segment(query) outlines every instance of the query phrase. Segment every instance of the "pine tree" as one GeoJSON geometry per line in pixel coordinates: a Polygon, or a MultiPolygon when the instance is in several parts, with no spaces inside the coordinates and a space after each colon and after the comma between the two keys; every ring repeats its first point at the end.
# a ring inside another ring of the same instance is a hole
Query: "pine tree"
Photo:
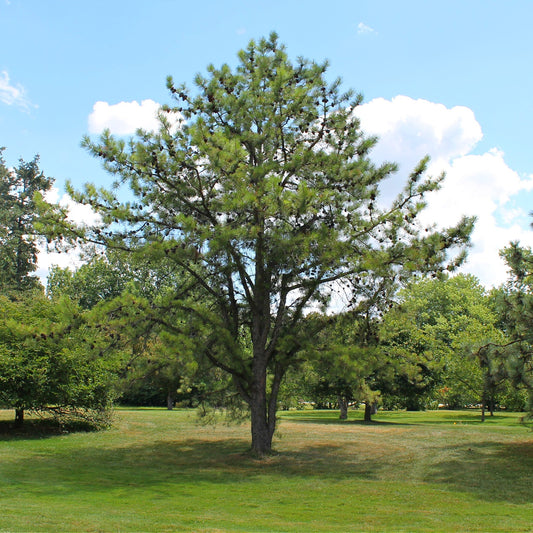
{"type": "MultiPolygon", "coordinates": [[[[235,386],[251,411],[252,450],[259,456],[270,453],[276,421],[277,398],[282,378],[313,337],[299,328],[309,309],[328,306],[335,285],[386,267],[394,277],[406,272],[441,271],[448,249],[466,244],[474,221],[465,218],[455,227],[439,232],[419,226],[418,217],[425,193],[437,189],[442,178],[425,177],[427,158],[409,176],[403,193],[388,207],[380,205],[379,192],[382,181],[398,169],[394,164],[373,165],[368,156],[377,139],[363,135],[355,111],[362,97],[341,90],[341,81],[326,82],[327,63],[321,64],[299,58],[293,64],[274,33],[239,52],[237,68],[209,66],[207,76],[197,75],[194,92],[167,79],[175,105],[162,107],[160,132],[140,132],[128,144],[105,131],[97,143],[86,138],[83,143],[117,177],[115,189],[103,190],[89,184],[81,194],[69,188],[73,198],[100,212],[105,227],[72,230],[72,235],[125,250],[140,250],[155,262],[161,257],[171,258],[186,272],[188,281],[175,289],[174,300],[158,312],[157,320],[172,330],[187,328],[211,363],[231,374],[235,386]],[[119,200],[120,185],[128,185],[135,201],[119,200]],[[173,309],[188,313],[186,324],[173,319],[173,309]]],[[[459,254],[449,268],[461,263],[463,255],[459,254]]]]}
{"type": "Polygon", "coordinates": [[[0,149],[0,292],[5,294],[31,290],[40,286],[39,279],[31,275],[37,268],[38,241],[39,237],[34,230],[34,224],[37,218],[37,208],[33,198],[36,192],[43,193],[51,189],[53,181],[39,170],[37,156],[30,162],[20,161],[18,167],[12,170],[7,167],[2,156],[3,149],[0,149]]]}

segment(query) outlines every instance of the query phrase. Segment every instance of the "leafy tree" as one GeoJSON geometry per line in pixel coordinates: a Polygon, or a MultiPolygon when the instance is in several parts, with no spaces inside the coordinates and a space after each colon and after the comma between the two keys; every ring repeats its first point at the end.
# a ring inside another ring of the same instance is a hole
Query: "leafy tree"
{"type": "MultiPolygon", "coordinates": [[[[252,450],[259,456],[269,453],[275,428],[278,392],[284,375],[313,337],[307,331],[304,335],[300,326],[309,308],[327,306],[336,284],[388,266],[391,272],[441,270],[449,249],[466,244],[473,221],[465,218],[457,226],[440,232],[420,226],[417,216],[424,206],[423,195],[438,188],[442,178],[425,177],[427,158],[410,175],[403,191],[391,205],[383,208],[378,199],[382,182],[396,170],[395,164],[373,165],[368,156],[377,139],[365,137],[354,112],[362,99],[351,92],[341,92],[339,79],[330,84],[325,79],[327,65],[301,59],[291,62],[274,34],[239,51],[237,68],[209,66],[207,76],[197,75],[195,93],[169,79],[167,84],[176,104],[162,107],[159,132],[142,131],[127,143],[105,132],[97,143],[85,138],[84,147],[103,160],[105,168],[117,177],[114,189],[104,190],[88,184],[83,192],[69,191],[76,200],[89,205],[102,215],[103,227],[68,229],[58,216],[56,231],[124,250],[140,250],[153,263],[167,256],[188,275],[161,307],[151,310],[160,325],[194,338],[212,364],[229,373],[251,413],[252,450]],[[118,199],[121,185],[129,185],[131,201],[118,199]]],[[[463,255],[459,254],[448,267],[462,263],[463,255]]]]}
{"type": "Polygon", "coordinates": [[[365,402],[365,420],[370,422],[373,406],[377,404],[380,394],[377,382],[379,376],[388,370],[388,363],[380,349],[377,334],[377,321],[370,319],[367,314],[361,314],[359,309],[327,317],[317,317],[313,319],[327,322],[315,338],[313,348],[309,354],[316,376],[310,397],[316,403],[335,403],[339,406],[341,419],[347,419],[349,405],[354,402],[365,402]]]}
{"type": "Polygon", "coordinates": [[[190,352],[189,343],[185,338],[180,341],[170,333],[163,330],[156,320],[151,319],[150,311],[152,307],[162,305],[166,293],[180,283],[180,269],[165,259],[149,265],[143,257],[110,250],[104,255],[97,254],[75,271],[54,267],[48,277],[47,292],[52,297],[66,296],[78,302],[82,308],[92,310],[92,317],[106,333],[110,348],[130,353],[124,360],[124,367],[121,372],[124,401],[135,402],[142,401],[157,402],[163,388],[166,405],[171,408],[178,396],[178,388],[185,383],[192,386],[191,381],[197,365],[187,356],[190,352]]]}
{"type": "Polygon", "coordinates": [[[101,333],[91,322],[88,315],[67,299],[53,301],[45,297],[39,290],[17,297],[0,295],[0,405],[16,409],[16,424],[22,424],[25,411],[50,412],[62,418],[69,417],[82,418],[98,425],[106,422],[114,393],[113,383],[116,372],[116,360],[103,353],[106,345],[101,333]]]}
{"type": "Polygon", "coordinates": [[[34,227],[37,216],[37,206],[34,200],[35,193],[44,193],[52,188],[53,180],[42,173],[38,166],[38,156],[29,162],[20,161],[18,167],[12,170],[7,167],[3,158],[3,149],[0,149],[0,292],[5,294],[15,291],[21,291],[32,290],[40,286],[39,279],[31,275],[37,267],[38,240],[39,236],[34,227]]]}
{"type": "Polygon", "coordinates": [[[110,262],[107,258],[96,256],[74,271],[68,268],[53,266],[50,270],[47,281],[47,294],[52,297],[67,296],[72,299],[78,301],[83,309],[92,309],[99,303],[119,296],[125,289],[131,278],[128,274],[128,270],[123,270],[124,264],[110,262]]]}
{"type": "Polygon", "coordinates": [[[382,336],[389,352],[404,371],[400,373],[397,383],[397,393],[406,396],[407,406],[413,408],[415,404],[408,388],[419,395],[431,397],[436,388],[440,387],[440,400],[452,407],[484,401],[487,383],[492,383],[491,393],[494,395],[501,380],[494,366],[489,364],[478,352],[479,348],[490,342],[500,342],[504,337],[496,325],[496,316],[492,309],[486,292],[475,277],[467,275],[459,275],[445,280],[425,280],[411,285],[400,294],[400,304],[386,316],[382,328],[382,336]]]}

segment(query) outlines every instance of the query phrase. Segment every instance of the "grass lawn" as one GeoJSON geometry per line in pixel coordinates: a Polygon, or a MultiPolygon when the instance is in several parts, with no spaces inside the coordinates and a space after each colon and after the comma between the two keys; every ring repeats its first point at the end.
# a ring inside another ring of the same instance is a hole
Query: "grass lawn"
{"type": "Polygon", "coordinates": [[[337,412],[307,411],[280,413],[279,433],[275,440],[276,455],[259,462],[246,453],[250,439],[248,426],[198,426],[194,412],[181,410],[138,409],[117,411],[114,428],[100,433],[42,434],[38,436],[14,435],[5,429],[14,412],[0,410],[0,531],[107,531],[284,532],[412,531],[533,531],[533,433],[517,423],[518,414],[500,413],[481,425],[477,411],[409,413],[403,412],[380,412],[371,424],[361,423],[362,412],[351,411],[349,421],[339,422],[337,412]]]}

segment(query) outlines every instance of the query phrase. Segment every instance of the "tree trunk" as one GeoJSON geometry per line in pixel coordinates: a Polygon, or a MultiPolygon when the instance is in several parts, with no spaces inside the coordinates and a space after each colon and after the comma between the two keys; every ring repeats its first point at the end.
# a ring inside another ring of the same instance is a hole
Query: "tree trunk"
{"type": "Polygon", "coordinates": [[[342,420],[346,420],[348,417],[348,402],[347,398],[340,395],[338,397],[339,408],[340,410],[340,414],[339,418],[342,420]]]}
{"type": "Polygon", "coordinates": [[[372,403],[370,402],[365,402],[365,406],[364,419],[365,422],[371,422],[372,420],[371,418],[373,409],[372,408],[372,403]]]}
{"type": "Polygon", "coordinates": [[[481,422],[485,421],[486,402],[487,390],[486,383],[485,383],[483,388],[481,402],[481,422]]]}
{"type": "Polygon", "coordinates": [[[20,408],[16,408],[15,411],[15,427],[19,427],[23,425],[24,417],[24,409],[20,408]]]}
{"type": "Polygon", "coordinates": [[[272,450],[272,441],[276,426],[277,404],[277,400],[282,379],[286,370],[277,364],[271,381],[270,394],[268,394],[267,387],[267,374],[266,367],[258,364],[254,366],[254,383],[248,401],[251,414],[251,426],[252,442],[251,451],[255,456],[260,458],[271,454],[272,450]]]}
{"type": "Polygon", "coordinates": [[[252,396],[250,405],[251,417],[252,453],[258,457],[263,457],[270,454],[272,450],[272,443],[273,431],[271,431],[267,409],[266,390],[261,391],[256,391],[252,396]]]}
{"type": "Polygon", "coordinates": [[[168,391],[167,396],[167,409],[169,410],[173,410],[174,404],[176,397],[176,392],[172,389],[168,391]]]}

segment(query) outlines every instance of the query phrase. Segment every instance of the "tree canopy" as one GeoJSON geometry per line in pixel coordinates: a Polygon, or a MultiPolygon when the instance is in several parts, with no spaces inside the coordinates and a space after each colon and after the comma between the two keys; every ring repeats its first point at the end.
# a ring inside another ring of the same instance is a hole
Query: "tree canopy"
{"type": "Polygon", "coordinates": [[[497,326],[497,318],[485,290],[476,278],[470,275],[461,274],[444,280],[424,280],[411,284],[400,293],[398,306],[386,315],[381,328],[383,342],[387,345],[386,349],[404,371],[404,376],[399,379],[404,381],[404,394],[409,387],[414,393],[411,407],[418,404],[417,396],[426,402],[429,396],[435,398],[435,387],[441,387],[440,401],[452,407],[481,403],[487,394],[494,394],[494,388],[486,390],[491,378],[496,386],[496,369],[481,364],[476,350],[488,343],[501,343],[505,337],[497,326]]]}
{"type": "Polygon", "coordinates": [[[80,310],[76,304],[67,299],[50,300],[40,290],[9,297],[0,294],[0,405],[15,409],[17,423],[22,424],[25,410],[53,413],[63,420],[67,418],[85,419],[97,425],[107,423],[109,411],[115,393],[113,385],[118,367],[116,358],[106,357],[107,343],[104,332],[91,321],[91,317],[80,310]]]}
{"type": "Polygon", "coordinates": [[[418,219],[427,192],[437,190],[444,176],[426,177],[427,157],[407,176],[404,190],[386,207],[379,199],[384,180],[398,169],[391,163],[376,166],[369,158],[377,139],[363,135],[355,110],[363,99],[351,91],[342,92],[340,79],[328,84],[325,74],[328,66],[301,58],[291,61],[275,33],[239,51],[237,67],[209,65],[206,74],[195,77],[195,90],[167,81],[174,104],[162,107],[158,132],[141,131],[127,142],[106,131],[97,142],[86,137],[82,143],[117,178],[111,190],[88,184],[81,193],[69,188],[74,199],[90,206],[102,216],[102,226],[89,228],[67,227],[61,217],[56,217],[56,231],[109,247],[139,252],[154,263],[166,257],[180,267],[183,274],[163,304],[151,308],[153,319],[172,332],[187,332],[211,363],[232,375],[234,385],[251,410],[252,450],[260,456],[270,451],[275,426],[278,390],[284,374],[313,336],[299,327],[309,309],[326,309],[338,284],[345,283],[355,302],[364,295],[360,289],[369,274],[398,279],[417,273],[452,271],[465,257],[459,252],[448,262],[448,252],[466,246],[474,220],[464,219],[454,226],[440,231],[421,225],[418,219]]]}
{"type": "Polygon", "coordinates": [[[521,246],[518,242],[514,242],[500,252],[509,267],[509,279],[506,285],[498,290],[493,292],[493,296],[500,322],[500,326],[507,336],[508,342],[500,344],[491,343],[484,347],[480,355],[499,364],[506,376],[510,379],[514,386],[525,390],[528,395],[528,402],[529,420],[533,419],[533,268],[533,253],[530,248],[521,246]]]}
{"type": "Polygon", "coordinates": [[[37,205],[34,200],[35,193],[46,193],[52,186],[53,180],[39,170],[37,155],[31,162],[24,162],[22,159],[14,170],[7,167],[3,158],[3,147],[0,151],[0,292],[5,294],[14,291],[32,290],[40,286],[39,279],[31,275],[37,268],[38,240],[41,236],[35,231],[34,223],[38,215],[37,205]]]}

